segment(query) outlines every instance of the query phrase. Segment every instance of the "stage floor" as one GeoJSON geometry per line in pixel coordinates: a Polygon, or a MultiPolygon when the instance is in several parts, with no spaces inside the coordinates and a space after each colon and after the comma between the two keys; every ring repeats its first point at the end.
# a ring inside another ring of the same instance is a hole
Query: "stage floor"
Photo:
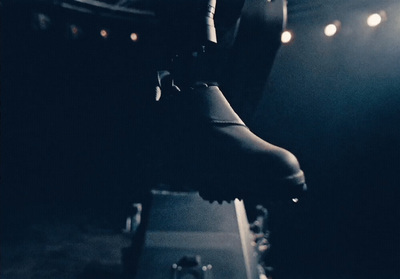
{"type": "Polygon", "coordinates": [[[63,212],[59,209],[35,209],[29,213],[25,212],[27,216],[22,216],[22,213],[2,221],[1,246],[1,266],[0,277],[6,279],[25,279],[29,278],[46,279],[65,279],[74,278],[87,279],[91,278],[104,279],[114,279],[123,278],[122,249],[130,246],[132,238],[122,233],[123,224],[123,218],[116,218],[114,214],[101,214],[87,210],[86,212],[63,212]]]}

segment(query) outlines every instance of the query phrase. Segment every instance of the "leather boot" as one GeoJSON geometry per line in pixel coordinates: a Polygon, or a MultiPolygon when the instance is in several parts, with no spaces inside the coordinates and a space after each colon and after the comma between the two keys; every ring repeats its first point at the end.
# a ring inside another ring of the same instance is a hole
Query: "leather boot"
{"type": "MultiPolygon", "coordinates": [[[[193,13],[181,13],[190,15],[186,22],[190,26],[183,29],[189,32],[176,32],[177,43],[172,49],[173,57],[170,67],[172,74],[159,75],[157,97],[161,110],[161,135],[157,135],[161,142],[161,181],[182,188],[198,190],[203,198],[210,200],[252,199],[261,196],[261,201],[296,198],[306,189],[304,175],[295,156],[287,150],[270,144],[253,134],[234,111],[214,81],[220,80],[219,73],[224,50],[217,42],[214,15],[217,0],[200,0],[194,4],[188,2],[185,11],[193,10],[193,13]],[[160,90],[163,97],[160,98],[160,90]]],[[[167,26],[173,31],[173,19],[167,19],[167,26]]],[[[177,13],[173,9],[172,16],[177,13]]]]}
{"type": "Polygon", "coordinates": [[[259,198],[263,201],[274,200],[281,200],[297,198],[306,190],[305,177],[295,156],[287,150],[271,144],[263,140],[251,132],[234,111],[216,84],[209,84],[198,82],[191,87],[181,91],[175,86],[162,86],[163,97],[159,103],[161,110],[161,134],[157,135],[163,143],[161,150],[162,158],[161,176],[162,182],[185,189],[198,190],[202,197],[211,201],[229,201],[236,198],[243,199],[250,199],[259,198]]]}

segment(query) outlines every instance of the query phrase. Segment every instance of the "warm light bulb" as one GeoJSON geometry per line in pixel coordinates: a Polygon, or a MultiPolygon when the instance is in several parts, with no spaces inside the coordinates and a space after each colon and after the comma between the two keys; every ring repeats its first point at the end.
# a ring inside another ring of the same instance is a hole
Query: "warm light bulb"
{"type": "Polygon", "coordinates": [[[373,27],[377,26],[378,25],[382,22],[382,18],[380,14],[376,13],[372,14],[368,17],[367,22],[368,26],[373,27]]]}
{"type": "Polygon", "coordinates": [[[134,42],[136,42],[138,39],[138,34],[136,33],[131,33],[130,35],[130,39],[134,42]]]}
{"type": "Polygon", "coordinates": [[[104,37],[102,38],[107,39],[109,35],[108,31],[104,29],[103,28],[100,32],[101,37],[104,37]]]}
{"type": "Polygon", "coordinates": [[[281,42],[284,43],[289,43],[291,41],[292,37],[292,35],[290,31],[284,31],[281,35],[281,42]]]}
{"type": "Polygon", "coordinates": [[[338,29],[337,28],[335,24],[329,24],[325,27],[324,31],[325,35],[329,37],[334,36],[336,33],[338,29]]]}

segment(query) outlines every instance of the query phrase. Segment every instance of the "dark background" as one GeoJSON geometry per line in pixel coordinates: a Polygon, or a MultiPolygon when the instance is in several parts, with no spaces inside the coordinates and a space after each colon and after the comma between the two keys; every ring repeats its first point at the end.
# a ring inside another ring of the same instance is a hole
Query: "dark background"
{"type": "MultiPolygon", "coordinates": [[[[275,214],[276,229],[280,232],[273,239],[279,257],[278,264],[286,267],[293,276],[312,278],[330,277],[353,278],[399,278],[400,246],[400,217],[398,176],[400,172],[400,38],[400,3],[387,0],[378,2],[370,1],[290,1],[288,27],[294,34],[294,40],[279,51],[262,101],[249,125],[253,131],[268,141],[291,150],[298,158],[306,174],[309,187],[309,194],[300,205],[280,208],[275,214]],[[369,13],[386,10],[387,20],[375,28],[367,27],[366,22],[369,13]],[[341,31],[330,39],[323,34],[323,27],[334,20],[341,20],[341,31]]],[[[127,40],[125,47],[112,45],[98,37],[84,41],[65,40],[62,34],[42,34],[31,30],[30,9],[9,9],[3,4],[1,29],[1,177],[2,271],[7,271],[24,257],[6,257],[19,244],[38,241],[31,233],[31,226],[38,223],[47,236],[64,229],[63,224],[77,224],[91,232],[89,224],[112,231],[123,226],[127,206],[134,200],[138,200],[154,181],[148,178],[144,131],[151,129],[142,118],[151,111],[150,97],[135,90],[135,81],[141,80],[147,57],[137,54],[141,51],[127,40]]],[[[14,275],[7,273],[10,278],[27,278],[14,275]]],[[[114,239],[108,245],[122,244],[114,239]]]]}

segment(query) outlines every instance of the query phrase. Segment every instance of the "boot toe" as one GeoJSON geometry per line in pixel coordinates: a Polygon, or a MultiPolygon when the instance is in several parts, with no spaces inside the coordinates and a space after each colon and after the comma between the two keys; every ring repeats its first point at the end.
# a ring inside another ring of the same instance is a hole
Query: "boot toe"
{"type": "Polygon", "coordinates": [[[262,195],[268,200],[284,200],[298,198],[306,191],[305,177],[297,159],[291,152],[282,148],[264,142],[263,147],[253,151],[255,154],[248,160],[252,160],[247,165],[251,167],[247,167],[248,171],[246,175],[249,182],[244,196],[251,197],[262,195]]]}
{"type": "Polygon", "coordinates": [[[221,142],[224,146],[218,146],[218,151],[225,150],[225,164],[230,167],[231,172],[235,172],[233,181],[236,185],[238,192],[243,192],[244,196],[255,195],[264,195],[274,199],[280,199],[293,198],[297,195],[305,190],[305,176],[295,155],[283,148],[276,146],[265,141],[253,133],[246,126],[231,125],[224,127],[219,127],[214,130],[214,134],[220,135],[215,137],[216,141],[221,142]]]}

